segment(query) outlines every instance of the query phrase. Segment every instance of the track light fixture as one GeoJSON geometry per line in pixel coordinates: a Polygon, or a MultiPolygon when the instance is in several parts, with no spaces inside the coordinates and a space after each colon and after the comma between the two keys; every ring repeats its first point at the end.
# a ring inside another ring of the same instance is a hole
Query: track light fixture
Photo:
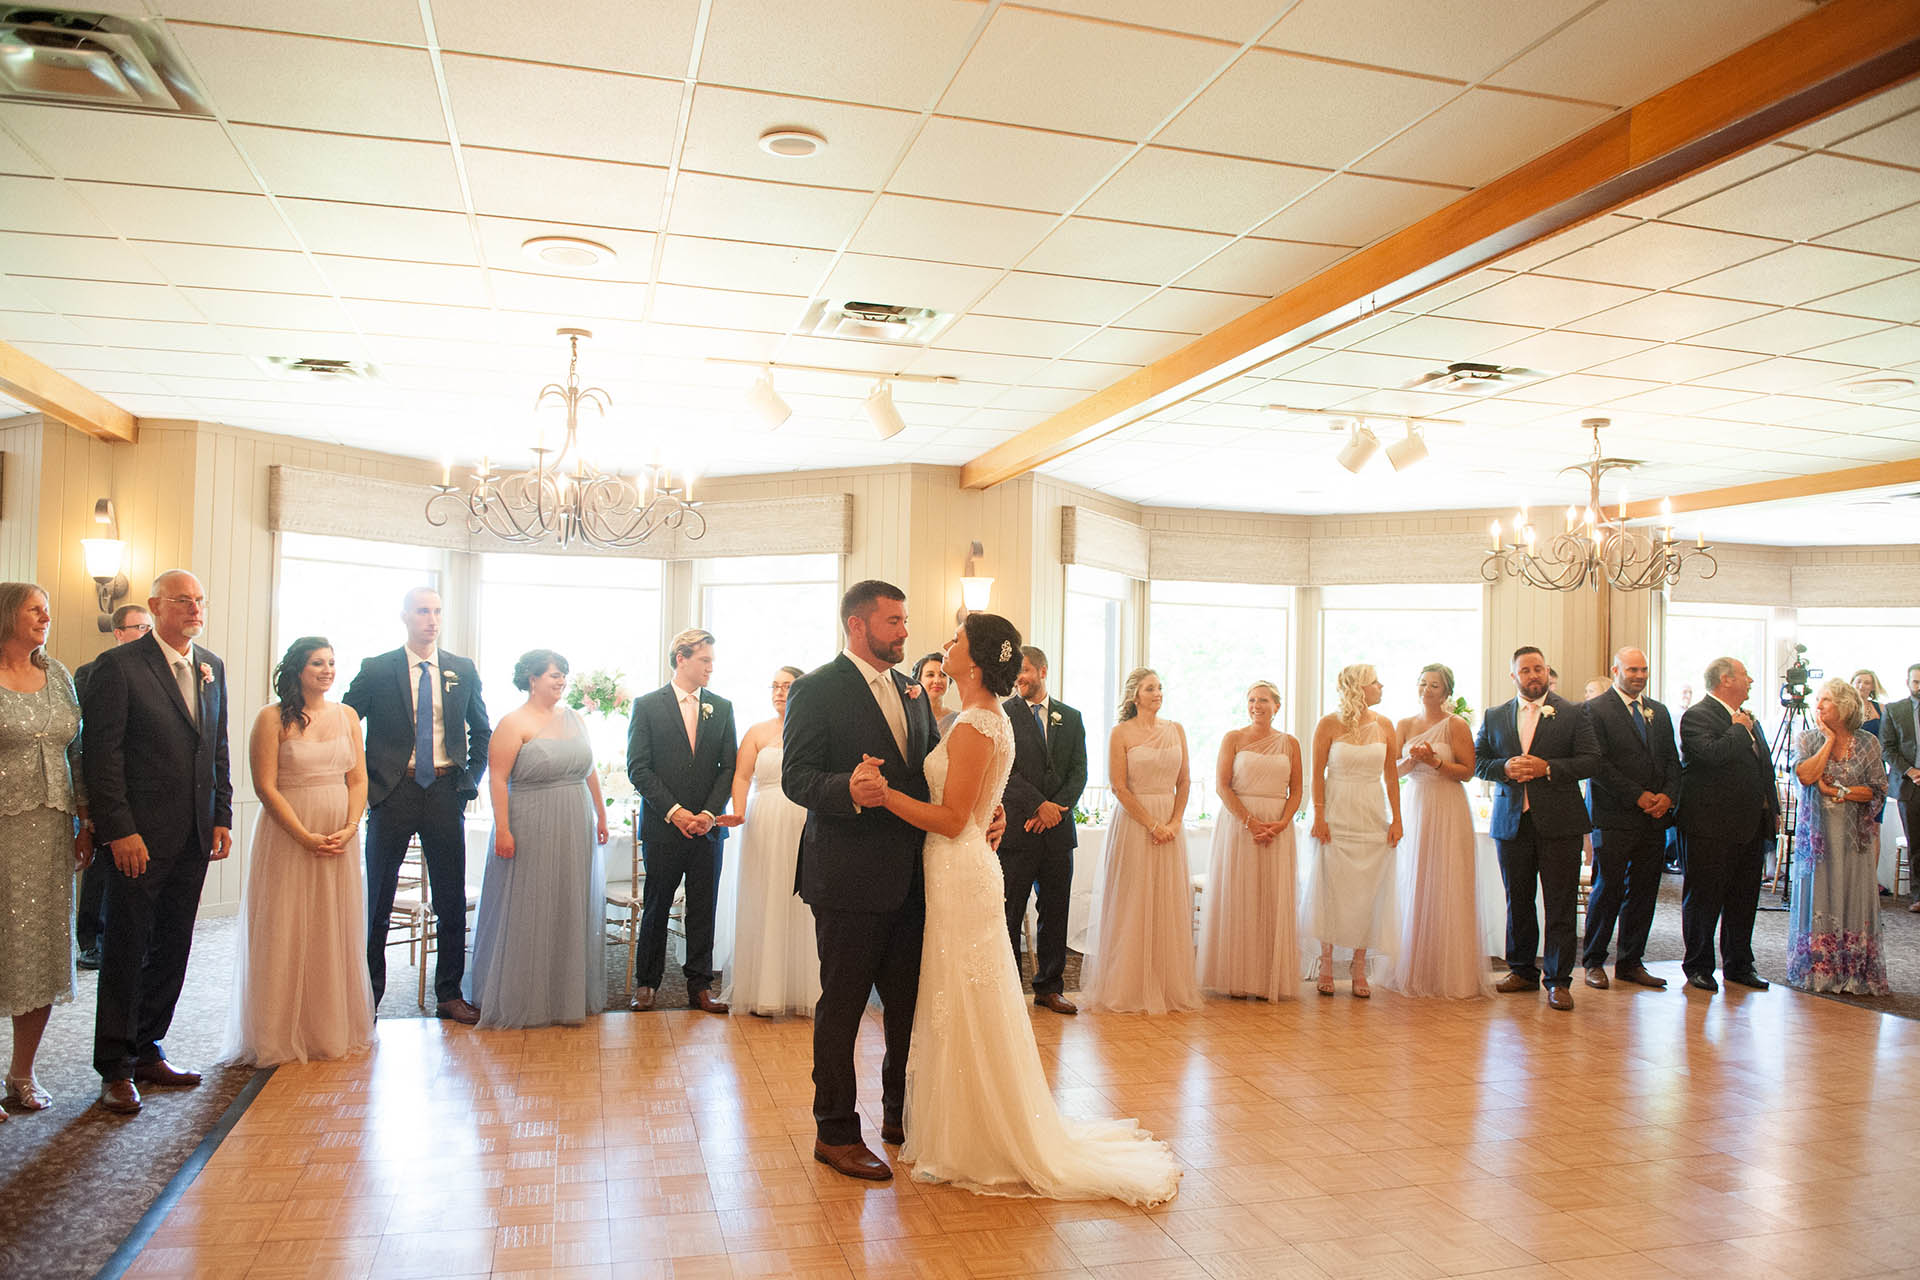
{"type": "Polygon", "coordinates": [[[777,429],[792,416],[792,409],[777,393],[774,389],[770,370],[764,372],[748,390],[746,399],[749,411],[770,430],[777,429]]]}
{"type": "Polygon", "coordinates": [[[1351,473],[1358,474],[1380,448],[1380,442],[1373,432],[1362,423],[1355,422],[1348,439],[1339,452],[1336,459],[1340,465],[1351,473]]]}
{"type": "Polygon", "coordinates": [[[1386,454],[1389,462],[1396,471],[1404,471],[1429,457],[1429,451],[1422,437],[1411,421],[1405,421],[1405,436],[1387,447],[1386,454]]]}
{"type": "Polygon", "coordinates": [[[865,401],[864,406],[866,415],[874,427],[879,439],[888,439],[905,429],[906,424],[893,403],[890,383],[883,381],[877,382],[865,401]]]}

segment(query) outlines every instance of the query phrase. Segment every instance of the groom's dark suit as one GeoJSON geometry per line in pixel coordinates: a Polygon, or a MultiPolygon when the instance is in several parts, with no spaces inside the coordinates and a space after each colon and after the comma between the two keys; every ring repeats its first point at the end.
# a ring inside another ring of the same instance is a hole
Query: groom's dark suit
{"type": "Polygon", "coordinates": [[[1579,783],[1597,769],[1600,753],[1584,707],[1552,693],[1546,694],[1530,746],[1522,749],[1519,697],[1492,708],[1485,714],[1475,744],[1475,775],[1496,785],[1491,824],[1508,901],[1507,962],[1511,973],[1538,985],[1544,976],[1535,956],[1540,936],[1535,907],[1535,878],[1540,882],[1546,919],[1545,984],[1563,988],[1570,986],[1577,940],[1575,924],[1582,841],[1591,824],[1579,783]],[[1510,758],[1528,753],[1549,763],[1550,776],[1523,783],[1509,780],[1504,770],[1510,758]]]}
{"type": "Polygon", "coordinates": [[[1767,843],[1774,835],[1779,814],[1773,767],[1764,732],[1756,719],[1751,731],[1734,723],[1727,707],[1710,694],[1689,708],[1682,717],[1681,735],[1684,763],[1679,822],[1687,837],[1687,859],[1682,892],[1683,969],[1691,977],[1712,977],[1718,926],[1720,970],[1731,979],[1755,974],[1755,962],[1751,942],[1767,843]]]}
{"type": "Polygon", "coordinates": [[[105,1081],[132,1079],[135,1067],[164,1060],[162,1044],[183,984],[200,896],[217,827],[232,828],[226,689],[222,659],[194,644],[189,655],[196,698],[192,714],[156,634],[151,635],[107,651],[93,661],[83,705],[83,764],[100,858],[106,860],[105,913],[93,1063],[105,1081]],[[144,874],[129,878],[113,864],[108,842],[136,834],[142,837],[150,859],[144,874]]]}
{"type": "Polygon", "coordinates": [[[905,751],[900,749],[861,668],[845,653],[794,683],[790,691],[783,738],[782,787],[788,797],[808,810],[796,873],[796,889],[814,911],[822,990],[814,1017],[814,1109],[819,1143],[834,1147],[862,1142],[852,1050],[870,991],[877,988],[883,1003],[886,1052],[882,1069],[883,1120],[898,1123],[905,1105],[905,1072],[915,1007],[925,918],[922,861],[923,833],[883,809],[857,809],[850,795],[850,778],[865,754],[878,757],[888,786],[920,800],[928,799],[923,760],[939,737],[928,699],[897,670],[885,677],[902,706],[906,733],[905,751]]]}
{"type": "Polygon", "coordinates": [[[1638,798],[1648,791],[1677,803],[1680,797],[1681,768],[1668,709],[1644,693],[1638,698],[1643,711],[1637,717],[1620,693],[1612,687],[1585,703],[1599,749],[1599,762],[1590,784],[1590,810],[1594,828],[1594,877],[1588,901],[1582,965],[1590,969],[1604,966],[1616,921],[1619,926],[1618,969],[1640,968],[1658,897],[1665,856],[1665,833],[1673,814],[1655,820],[1639,807],[1638,798]]]}
{"type": "Polygon", "coordinates": [[[1043,710],[1049,724],[1043,732],[1032,703],[1016,694],[1002,703],[1013,730],[1015,754],[1003,799],[1007,826],[998,852],[1004,876],[1007,922],[1017,964],[1028,899],[1037,887],[1039,922],[1033,988],[1035,995],[1062,994],[1069,904],[1077,830],[1070,814],[1086,786],[1088,771],[1085,727],[1079,711],[1050,699],[1043,710]],[[1059,823],[1043,832],[1029,833],[1024,827],[1045,800],[1068,810],[1059,823]]]}

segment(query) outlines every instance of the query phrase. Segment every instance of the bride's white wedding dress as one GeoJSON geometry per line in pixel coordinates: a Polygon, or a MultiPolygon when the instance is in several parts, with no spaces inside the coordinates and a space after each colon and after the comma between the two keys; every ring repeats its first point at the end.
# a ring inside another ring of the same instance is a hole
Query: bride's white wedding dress
{"type": "MultiPolygon", "coordinates": [[[[1006,928],[1002,869],[983,834],[1010,773],[1014,750],[1011,726],[999,708],[962,710],[953,726],[968,725],[989,739],[994,753],[973,815],[957,838],[928,834],[924,847],[926,923],[918,999],[907,1076],[904,1159],[913,1165],[915,1181],[950,1183],[983,1194],[1071,1199],[1115,1198],[1132,1204],[1157,1204],[1175,1196],[1182,1170],[1168,1148],[1129,1120],[1083,1121],[1060,1116],[1043,1071],[1006,928]]],[[[940,803],[947,777],[949,732],[925,760],[931,802],[940,803]]]]}

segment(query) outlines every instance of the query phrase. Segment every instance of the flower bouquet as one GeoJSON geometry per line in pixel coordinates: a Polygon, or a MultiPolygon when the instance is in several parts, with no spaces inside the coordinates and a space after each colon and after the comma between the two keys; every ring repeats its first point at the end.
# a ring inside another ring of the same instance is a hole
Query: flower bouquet
{"type": "Polygon", "coordinates": [[[610,716],[626,715],[633,699],[624,681],[624,672],[601,669],[584,673],[570,683],[566,696],[567,704],[576,710],[591,711],[610,716]]]}

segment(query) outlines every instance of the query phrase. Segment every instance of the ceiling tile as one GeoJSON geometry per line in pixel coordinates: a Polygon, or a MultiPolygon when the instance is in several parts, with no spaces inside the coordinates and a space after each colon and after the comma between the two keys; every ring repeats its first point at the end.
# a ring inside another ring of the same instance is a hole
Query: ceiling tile
{"type": "Polygon", "coordinates": [[[375,136],[445,140],[444,116],[431,62],[424,50],[218,27],[183,26],[170,29],[204,84],[215,107],[227,120],[375,136]]]}
{"type": "Polygon", "coordinates": [[[1058,357],[1094,332],[1090,326],[973,315],[956,320],[936,341],[936,348],[999,354],[1058,357]]]}
{"type": "Polygon", "coordinates": [[[330,297],[314,297],[254,291],[196,288],[184,290],[200,313],[213,322],[224,325],[267,326],[326,332],[348,332],[352,326],[340,304],[330,297]]]}
{"type": "MultiPolygon", "coordinates": [[[[1350,351],[1341,351],[1324,356],[1293,371],[1290,381],[1327,383],[1370,389],[1397,388],[1431,371],[1432,361],[1428,359],[1350,351]]],[[[1303,403],[1289,398],[1285,403],[1303,403]]]]}
{"type": "Polygon", "coordinates": [[[496,313],[476,308],[461,308],[402,302],[349,299],[344,305],[360,330],[370,338],[376,335],[392,335],[398,337],[431,337],[442,341],[484,343],[500,341],[509,326],[496,313]]]}
{"type": "Polygon", "coordinates": [[[784,333],[798,324],[807,307],[807,298],[662,284],[655,288],[652,316],[658,322],[784,333]]]}
{"type": "Polygon", "coordinates": [[[1173,5],[1163,0],[1042,0],[1033,7],[1083,15],[1115,22],[1215,37],[1238,43],[1254,38],[1271,26],[1276,8],[1270,0],[1191,0],[1173,5]]]}
{"type": "Polygon", "coordinates": [[[87,280],[42,278],[24,282],[34,296],[49,307],[73,317],[98,316],[184,323],[194,323],[204,319],[177,290],[165,285],[103,282],[87,280]]]}
{"type": "Polygon", "coordinates": [[[1360,160],[1357,166],[1372,173],[1477,187],[1544,153],[1611,114],[1610,108],[1554,100],[1478,87],[1454,99],[1360,160]]]}
{"type": "Polygon", "coordinates": [[[1245,314],[1268,299],[1262,296],[1176,288],[1161,291],[1124,315],[1123,319],[1128,326],[1174,332],[1205,333],[1245,314]]]}
{"type": "Polygon", "coordinates": [[[1504,400],[1568,406],[1599,405],[1656,389],[1656,383],[1586,374],[1565,374],[1541,382],[1523,385],[1505,393],[1504,400]]]}
{"type": "Polygon", "coordinates": [[[125,347],[225,353],[233,350],[219,328],[207,323],[186,323],[88,316],[75,319],[73,324],[89,342],[125,347]]]}
{"type": "Polygon", "coordinates": [[[1891,164],[1913,167],[1920,154],[1920,110],[1916,110],[1875,128],[1832,145],[1831,149],[1843,155],[1881,161],[1891,164]]]}
{"type": "Polygon", "coordinates": [[[1613,309],[1583,318],[1571,325],[1579,331],[1672,342],[1739,321],[1768,313],[1772,308],[1767,304],[1662,292],[1649,295],[1613,309]]]}
{"type": "Polygon", "coordinates": [[[89,327],[85,329],[61,316],[44,312],[7,310],[0,312],[0,339],[14,344],[49,343],[94,345],[104,340],[92,333],[91,327],[96,321],[85,321],[89,327]]]}
{"type": "Polygon", "coordinates": [[[1063,213],[1086,196],[1128,153],[1125,144],[1015,127],[936,117],[928,121],[888,187],[893,192],[1063,213]]]}
{"type": "Polygon", "coordinates": [[[848,239],[871,199],[866,193],[715,177],[684,172],[677,181],[668,228],[675,233],[776,244],[835,249],[848,239]]]}
{"type": "Polygon", "coordinates": [[[1246,238],[1230,245],[1178,281],[1184,287],[1276,296],[1307,278],[1348,254],[1348,248],[1273,240],[1246,238]]]}
{"type": "Polygon", "coordinates": [[[57,234],[112,235],[112,230],[75,196],[84,188],[69,187],[53,179],[18,176],[0,176],[0,230],[57,234]]]}
{"type": "Polygon", "coordinates": [[[1133,371],[1135,366],[1125,364],[1075,359],[1053,360],[1025,381],[1031,384],[1046,387],[1076,387],[1090,392],[1104,389],[1133,371]]]}
{"type": "MultiPolygon", "coordinates": [[[[646,296],[645,286],[632,282],[577,278],[494,269],[489,272],[489,284],[500,309],[551,315],[576,315],[636,320],[641,316],[646,296]]],[[[548,327],[545,322],[525,322],[534,330],[548,327]]]]}
{"type": "Polygon", "coordinates": [[[17,275],[52,276],[141,283],[163,283],[167,281],[140,252],[118,240],[101,237],[15,233],[0,233],[0,263],[6,264],[4,269],[17,275]]]}
{"type": "Polygon", "coordinates": [[[1696,202],[1670,215],[1673,222],[1801,240],[1820,237],[1920,200],[1920,172],[1841,157],[1815,153],[1751,179],[1727,191],[1696,202]]]}
{"type": "Polygon", "coordinates": [[[1633,104],[1705,67],[1809,11],[1805,0],[1694,0],[1677,7],[1664,0],[1611,0],[1598,5],[1491,77],[1491,83],[1619,106],[1633,104]]]}
{"type": "Polygon", "coordinates": [[[297,199],[281,201],[289,220],[312,252],[362,257],[388,258],[471,264],[475,262],[473,235],[466,218],[461,214],[297,199]]]}
{"type": "Polygon", "coordinates": [[[1323,171],[1264,162],[1151,147],[1138,154],[1081,206],[1080,213],[1117,220],[1237,234],[1258,225],[1262,219],[1327,176],[1323,171]]]}
{"type": "Polygon", "coordinates": [[[1161,133],[1157,141],[1179,146],[1327,168],[1343,168],[1458,93],[1454,85],[1385,72],[1316,61],[1267,50],[1250,50],[1161,133]],[[1286,128],[1276,129],[1275,121],[1286,121],[1286,128]]]}
{"type": "Polygon", "coordinates": [[[1920,327],[1906,326],[1887,329],[1863,336],[1813,348],[1803,354],[1809,358],[1885,368],[1893,368],[1920,362],[1920,327]]]}
{"type": "Polygon", "coordinates": [[[1536,330],[1519,326],[1479,322],[1435,316],[1414,317],[1351,345],[1353,349],[1429,359],[1443,365],[1455,361],[1470,360],[1482,353],[1526,337],[1536,330]]]}
{"type": "Polygon", "coordinates": [[[1682,415],[1723,408],[1751,398],[1750,393],[1701,386],[1668,386],[1623,397],[1610,403],[1610,408],[1627,411],[1682,415]]]}
{"type": "Polygon", "coordinates": [[[1533,272],[1547,270],[1547,264],[1586,246],[1609,238],[1631,227],[1639,225],[1641,220],[1622,216],[1616,213],[1593,218],[1514,250],[1497,260],[1498,270],[1533,272]]]}
{"type": "Polygon", "coordinates": [[[824,295],[849,299],[879,300],[888,303],[921,306],[953,314],[964,311],[1001,276],[996,269],[857,254],[843,256],[819,291],[824,295]]]}
{"type": "Polygon", "coordinates": [[[1468,81],[1478,80],[1582,10],[1585,0],[1306,0],[1292,7],[1260,44],[1310,55],[1468,81]]]}
{"type": "Polygon", "coordinates": [[[1910,268],[1908,263],[1893,259],[1800,243],[1688,283],[1688,292],[1791,306],[1803,304],[1814,298],[1897,274],[1910,268]]]}
{"type": "Polygon", "coordinates": [[[917,110],[930,108],[939,91],[952,79],[986,10],[974,0],[926,0],[916,5],[911,23],[896,21],[887,0],[812,0],[801,6],[787,0],[717,0],[708,21],[699,70],[701,81],[807,96],[917,110]]]}
{"type": "Polygon", "coordinates": [[[681,161],[683,168],[717,174],[868,190],[883,186],[920,121],[913,113],[720,88],[703,84],[696,89],[681,161]],[[810,129],[826,139],[826,147],[809,158],[773,156],[758,147],[759,136],[775,126],[810,129]]]}
{"type": "Polygon", "coordinates": [[[1145,365],[1168,355],[1193,342],[1193,335],[1156,332],[1119,328],[1109,328],[1101,331],[1074,348],[1071,353],[1075,358],[1128,364],[1145,365]]]}
{"type": "Polygon", "coordinates": [[[1545,270],[1553,275],[1657,289],[1669,288],[1783,247],[1779,241],[1663,223],[1646,223],[1554,260],[1545,270]]]}
{"type": "Polygon", "coordinates": [[[993,287],[974,308],[976,314],[1026,318],[1096,325],[1108,324],[1154,292],[1148,285],[1014,271],[993,287]]]}
{"type": "Polygon", "coordinates": [[[834,258],[829,251],[682,236],[669,236],[662,254],[659,279],[666,282],[736,289],[764,289],[779,292],[812,295],[834,258]]]}
{"type": "Polygon", "coordinates": [[[478,214],[532,219],[585,226],[648,229],[658,226],[664,198],[667,169],[577,158],[463,147],[463,156],[475,209],[478,214]]]}
{"type": "Polygon", "coordinates": [[[700,5],[699,0],[652,0],[640,5],[627,0],[567,0],[563,21],[515,20],[493,0],[432,0],[431,7],[440,47],[452,51],[672,78],[686,75],[700,5]]]}
{"type": "MultiPolygon", "coordinates": [[[[265,196],[95,183],[75,184],[71,189],[120,234],[130,239],[175,241],[293,250],[299,247],[270,201],[265,196]]],[[[7,193],[0,184],[0,197],[7,193]]]]}
{"type": "Polygon", "coordinates": [[[330,291],[304,254],[287,251],[143,241],[134,246],[175,285],[276,291],[298,294],[324,294],[330,291]]]}
{"type": "Polygon", "coordinates": [[[1692,345],[1668,344],[1594,366],[1592,372],[1616,376],[1683,382],[1754,363],[1762,358],[1753,353],[1692,345]]]}
{"type": "Polygon", "coordinates": [[[1460,198],[1463,189],[1343,173],[1331,177],[1256,229],[1260,236],[1358,247],[1403,228],[1460,198]]]}
{"type": "Polygon", "coordinates": [[[1800,310],[1784,310],[1715,330],[1703,337],[1703,341],[1719,346],[1756,351],[1774,355],[1786,355],[1871,332],[1886,326],[1879,321],[1800,310]]]}
{"type": "Polygon", "coordinates": [[[1008,267],[1025,257],[1057,221],[1052,215],[885,194],[878,199],[851,244],[854,249],[875,254],[1008,267]]]}
{"type": "Polygon", "coordinates": [[[208,119],[130,112],[89,110],[21,103],[0,103],[0,122],[17,134],[25,144],[57,166],[61,176],[163,186],[194,187],[258,193],[259,187],[218,123],[208,119]]]}
{"type": "Polygon", "coordinates": [[[234,136],[274,195],[455,210],[464,208],[450,146],[444,143],[319,133],[310,131],[241,125],[233,127],[234,136]]]}
{"type": "Polygon", "coordinates": [[[679,82],[549,65],[448,55],[443,60],[454,121],[463,145],[572,155],[637,164],[664,165],[670,161],[682,94],[679,82]]]}
{"type": "Polygon", "coordinates": [[[1824,297],[1808,305],[1816,310],[1909,323],[1920,321],[1920,271],[1911,273],[1824,297]]]}
{"type": "Polygon", "coordinates": [[[1488,353],[1503,364],[1514,364],[1555,371],[1579,370],[1610,360],[1616,360],[1652,345],[1642,340],[1549,330],[1488,353]]]}
{"type": "Polygon", "coordinates": [[[1920,259],[1920,202],[1910,207],[1880,216],[1868,221],[1822,237],[1822,243],[1847,248],[1892,255],[1911,260],[1920,259]]]}
{"type": "Polygon", "coordinates": [[[334,290],[342,297],[422,302],[441,305],[485,307],[490,301],[483,272],[475,267],[327,255],[315,258],[334,290]]]}
{"type": "Polygon", "coordinates": [[[1775,394],[1814,388],[1848,380],[1864,371],[1859,367],[1839,362],[1806,358],[1776,358],[1700,378],[1701,384],[1767,394],[1775,394]]]}
{"type": "Polygon", "coordinates": [[[1729,189],[1752,177],[1800,158],[1805,153],[1800,149],[1775,143],[1748,150],[1675,181],[1648,195],[1618,207],[1616,212],[1642,218],[1660,218],[1697,200],[1729,189]]]}
{"type": "Polygon", "coordinates": [[[1005,6],[996,10],[937,108],[945,114],[1132,141],[1141,139],[1232,58],[1233,46],[1197,38],[1005,6]]]}
{"type": "Polygon", "coordinates": [[[0,129],[0,174],[46,176],[48,172],[45,167],[31,157],[25,149],[4,131],[0,129]]]}
{"type": "Polygon", "coordinates": [[[1051,234],[1021,263],[1024,269],[1048,273],[1123,280],[1156,285],[1171,281],[1230,242],[1226,236],[1074,216],[1051,234]]]}
{"type": "Polygon", "coordinates": [[[333,0],[320,6],[302,0],[148,0],[154,12],[177,22],[194,22],[393,43],[422,44],[424,37],[417,8],[394,4],[389,0],[333,0]]]}
{"type": "Polygon", "coordinates": [[[615,253],[615,258],[592,271],[587,278],[647,282],[650,278],[655,237],[652,233],[597,227],[582,228],[509,218],[483,217],[477,218],[485,264],[496,269],[579,278],[581,273],[551,266],[527,256],[522,245],[531,238],[558,235],[582,235],[615,253]]]}
{"type": "Polygon", "coordinates": [[[1920,105],[1920,81],[1910,80],[1824,117],[1785,136],[1783,140],[1804,147],[1828,147],[1873,128],[1920,105]]]}
{"type": "Polygon", "coordinates": [[[1545,326],[1564,324],[1643,296],[1641,291],[1619,285],[1532,275],[1516,275],[1436,309],[1437,315],[1505,323],[1545,326]]]}

